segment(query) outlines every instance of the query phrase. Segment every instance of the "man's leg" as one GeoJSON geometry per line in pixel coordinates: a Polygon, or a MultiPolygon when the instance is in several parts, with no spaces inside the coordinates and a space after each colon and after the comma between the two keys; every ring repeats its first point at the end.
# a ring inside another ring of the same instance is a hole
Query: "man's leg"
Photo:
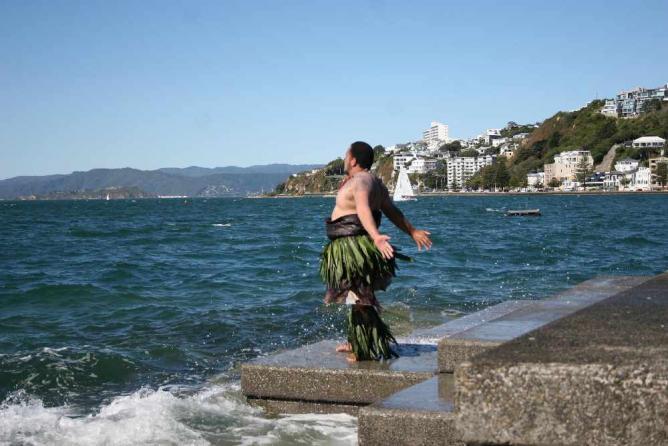
{"type": "Polygon", "coordinates": [[[350,352],[352,351],[352,347],[350,343],[349,342],[345,342],[345,343],[338,344],[336,347],[336,352],[350,352]]]}

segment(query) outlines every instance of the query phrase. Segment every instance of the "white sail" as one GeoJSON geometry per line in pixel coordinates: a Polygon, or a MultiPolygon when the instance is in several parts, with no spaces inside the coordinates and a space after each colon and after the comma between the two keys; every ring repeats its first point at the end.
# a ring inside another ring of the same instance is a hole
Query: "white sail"
{"type": "Polygon", "coordinates": [[[413,189],[411,185],[409,177],[406,171],[402,168],[399,173],[398,176],[393,196],[393,201],[398,201],[415,200],[414,195],[413,189]]]}

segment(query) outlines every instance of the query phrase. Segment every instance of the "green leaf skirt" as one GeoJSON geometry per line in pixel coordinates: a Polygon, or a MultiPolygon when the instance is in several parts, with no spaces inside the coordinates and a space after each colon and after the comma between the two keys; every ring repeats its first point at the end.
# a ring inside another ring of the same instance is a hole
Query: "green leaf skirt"
{"type": "Polygon", "coordinates": [[[378,312],[380,307],[375,295],[375,290],[386,290],[397,271],[396,259],[413,260],[395,251],[395,257],[389,260],[384,258],[368,235],[357,235],[337,238],[329,242],[321,253],[320,274],[327,287],[325,303],[352,303],[348,316],[347,337],[358,360],[381,359],[389,359],[398,355],[390,348],[390,343],[397,343],[388,326],[382,320],[378,312]],[[355,300],[350,301],[351,290],[355,300]]]}

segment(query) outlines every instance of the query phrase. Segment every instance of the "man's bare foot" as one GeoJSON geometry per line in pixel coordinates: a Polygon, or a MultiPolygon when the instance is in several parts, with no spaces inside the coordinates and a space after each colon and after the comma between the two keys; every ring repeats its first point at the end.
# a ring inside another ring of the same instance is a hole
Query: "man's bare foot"
{"type": "Polygon", "coordinates": [[[350,352],[352,351],[352,347],[350,343],[344,343],[336,346],[336,352],[350,352]]]}
{"type": "Polygon", "coordinates": [[[349,353],[351,354],[346,355],[346,358],[347,362],[351,363],[355,363],[358,362],[356,355],[353,353],[349,353]]]}

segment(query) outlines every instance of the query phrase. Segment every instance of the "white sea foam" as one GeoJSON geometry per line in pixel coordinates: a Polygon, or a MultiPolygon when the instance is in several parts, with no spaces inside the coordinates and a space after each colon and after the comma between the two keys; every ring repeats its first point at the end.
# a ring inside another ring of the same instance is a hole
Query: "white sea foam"
{"type": "Polygon", "coordinates": [[[117,397],[107,404],[99,408],[99,412],[80,417],[68,406],[45,407],[41,400],[16,393],[0,405],[0,445],[22,444],[41,445],[136,445],[140,444],[191,445],[227,444],[262,445],[300,444],[347,445],[356,444],[356,418],[343,414],[318,415],[314,414],[291,415],[269,418],[262,411],[246,404],[240,392],[238,384],[212,385],[193,394],[175,388],[155,390],[143,389],[130,395],[117,397]]]}
{"type": "Polygon", "coordinates": [[[231,225],[231,223],[215,223],[211,225],[215,227],[230,227],[231,225]]]}

